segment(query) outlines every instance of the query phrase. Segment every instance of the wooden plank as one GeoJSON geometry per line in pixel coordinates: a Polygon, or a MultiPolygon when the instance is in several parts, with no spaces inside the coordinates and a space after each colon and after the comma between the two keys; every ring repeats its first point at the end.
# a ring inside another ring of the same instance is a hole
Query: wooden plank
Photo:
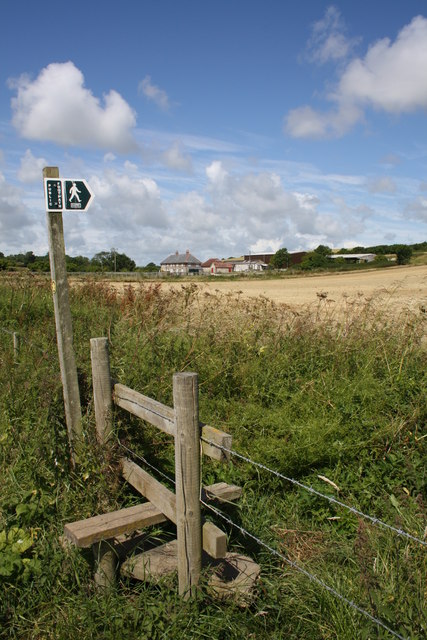
{"type": "Polygon", "coordinates": [[[172,522],[176,523],[176,495],[144,470],[126,457],[121,460],[122,466],[122,475],[132,486],[144,496],[164,514],[172,522]]]}
{"type": "Polygon", "coordinates": [[[108,344],[108,339],[104,337],[99,338],[92,338],[90,342],[92,373],[94,406],[95,412],[97,440],[101,444],[106,444],[113,434],[112,405],[112,390],[108,344]]]}
{"type": "Polygon", "coordinates": [[[150,423],[169,435],[175,435],[175,415],[173,409],[134,390],[119,383],[115,383],[113,391],[113,400],[115,404],[136,416],[150,423]]]}
{"type": "Polygon", "coordinates": [[[231,502],[235,500],[240,498],[242,494],[242,488],[238,486],[228,484],[224,482],[220,482],[204,487],[202,491],[202,499],[206,501],[207,500],[217,500],[221,502],[231,502]]]}
{"type": "Polygon", "coordinates": [[[202,560],[202,541],[201,518],[200,489],[200,431],[198,413],[198,378],[196,373],[184,372],[173,374],[173,393],[176,432],[175,441],[176,518],[177,522],[178,574],[179,594],[186,599],[196,594],[201,572],[202,560]]]}
{"type": "Polygon", "coordinates": [[[211,522],[205,522],[203,526],[203,549],[214,559],[224,558],[227,552],[227,537],[225,533],[219,529],[216,525],[211,522]]]}
{"type": "Polygon", "coordinates": [[[202,448],[203,454],[220,461],[225,462],[230,460],[230,453],[222,450],[217,446],[213,446],[216,444],[227,449],[231,449],[232,443],[232,436],[218,429],[209,425],[202,425],[201,436],[205,439],[215,444],[210,444],[202,440],[202,448]]]}
{"type": "Polygon", "coordinates": [[[151,503],[147,502],[142,504],[86,519],[66,524],[64,528],[64,536],[78,547],[89,547],[93,544],[102,540],[107,540],[115,537],[121,534],[130,533],[137,529],[164,522],[166,519],[165,515],[151,503]]]}

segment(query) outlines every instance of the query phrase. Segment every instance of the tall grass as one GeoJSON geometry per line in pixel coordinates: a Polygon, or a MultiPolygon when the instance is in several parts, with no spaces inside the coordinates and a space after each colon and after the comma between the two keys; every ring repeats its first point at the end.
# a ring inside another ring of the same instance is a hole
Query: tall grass
{"type": "MultiPolygon", "coordinates": [[[[74,288],[70,294],[84,420],[84,443],[80,466],[70,468],[50,289],[35,278],[0,282],[0,328],[20,332],[23,342],[18,363],[14,363],[11,335],[0,329],[0,462],[1,466],[0,573],[4,596],[0,602],[1,636],[7,638],[307,638],[368,638],[387,636],[371,623],[226,524],[230,546],[254,557],[263,567],[254,602],[246,609],[233,602],[219,603],[206,592],[195,602],[180,602],[173,577],[154,587],[121,580],[117,588],[104,593],[95,592],[91,578],[91,558],[79,551],[62,549],[59,540],[64,523],[135,503],[140,498],[118,478],[114,456],[105,456],[95,443],[91,386],[89,338],[107,335],[110,342],[112,377],[167,404],[172,404],[172,374],[181,370],[199,372],[200,419],[232,433],[235,450],[422,538],[426,521],[426,452],[427,385],[424,314],[384,313],[380,299],[345,301],[339,309],[320,297],[318,305],[298,312],[263,299],[247,300],[238,295],[205,294],[190,283],[169,292],[159,284],[146,284],[137,289],[127,288],[121,296],[106,284],[92,282],[74,288]]],[[[267,472],[234,458],[228,466],[204,459],[203,482],[226,480],[245,487],[240,506],[225,508],[232,519],[409,638],[423,637],[427,630],[425,614],[425,558],[421,547],[371,526],[321,498],[286,484],[267,472]]],[[[169,439],[117,409],[115,417],[118,438],[168,473],[173,474],[173,451],[169,439]]],[[[167,527],[150,535],[170,537],[174,531],[167,527]]]]}

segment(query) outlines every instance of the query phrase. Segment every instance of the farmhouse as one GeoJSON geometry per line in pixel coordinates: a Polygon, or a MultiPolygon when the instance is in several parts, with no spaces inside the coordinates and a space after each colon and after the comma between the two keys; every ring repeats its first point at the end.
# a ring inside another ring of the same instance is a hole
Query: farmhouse
{"type": "Polygon", "coordinates": [[[161,272],[164,272],[177,275],[190,274],[199,274],[202,270],[201,261],[192,255],[188,249],[185,254],[179,253],[178,250],[173,254],[164,259],[161,263],[161,272]]]}

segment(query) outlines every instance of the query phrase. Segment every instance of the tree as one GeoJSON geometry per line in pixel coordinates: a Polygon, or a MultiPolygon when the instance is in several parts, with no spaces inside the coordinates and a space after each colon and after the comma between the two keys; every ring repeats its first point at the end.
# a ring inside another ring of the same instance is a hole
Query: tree
{"type": "Polygon", "coordinates": [[[320,245],[313,251],[316,253],[323,256],[328,256],[332,254],[332,249],[325,245],[320,245]]]}
{"type": "Polygon", "coordinates": [[[314,251],[306,254],[300,264],[300,268],[303,270],[309,270],[317,268],[325,268],[329,266],[331,261],[326,256],[318,252],[314,251]]]}
{"type": "Polygon", "coordinates": [[[289,254],[287,248],[280,248],[272,257],[270,261],[271,266],[276,269],[283,269],[289,267],[289,254]]]}
{"type": "Polygon", "coordinates": [[[400,245],[396,248],[396,252],[397,264],[401,265],[408,264],[409,264],[413,251],[411,247],[407,245],[400,245]]]}
{"type": "Polygon", "coordinates": [[[98,267],[104,271],[133,271],[136,266],[135,262],[125,254],[121,254],[115,251],[105,251],[97,253],[91,260],[91,264],[98,267]]]}

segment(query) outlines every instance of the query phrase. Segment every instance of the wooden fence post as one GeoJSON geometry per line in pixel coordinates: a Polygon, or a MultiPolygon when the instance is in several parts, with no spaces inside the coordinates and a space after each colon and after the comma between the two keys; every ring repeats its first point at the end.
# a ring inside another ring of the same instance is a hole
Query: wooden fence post
{"type": "Polygon", "coordinates": [[[13,340],[14,360],[14,364],[18,364],[19,360],[20,348],[20,342],[21,342],[19,334],[17,332],[13,332],[13,340]]]}
{"type": "MultiPolygon", "coordinates": [[[[64,237],[62,211],[46,211],[47,221],[52,290],[54,306],[58,351],[63,391],[66,421],[73,465],[76,463],[76,446],[81,439],[82,433],[82,419],[77,370],[73,342],[72,321],[68,289],[64,237]]],[[[44,167],[42,177],[52,179],[59,179],[59,167],[44,167]]]]}
{"type": "Polygon", "coordinates": [[[186,599],[196,594],[201,570],[202,546],[201,509],[200,500],[200,431],[198,415],[198,374],[185,372],[174,374],[173,379],[173,393],[176,429],[175,442],[176,515],[177,527],[178,571],[179,593],[186,599]]]}
{"type": "Polygon", "coordinates": [[[100,444],[106,444],[113,434],[112,404],[112,388],[110,372],[110,365],[108,343],[108,338],[101,337],[90,339],[92,371],[93,391],[97,439],[100,444]]]}

